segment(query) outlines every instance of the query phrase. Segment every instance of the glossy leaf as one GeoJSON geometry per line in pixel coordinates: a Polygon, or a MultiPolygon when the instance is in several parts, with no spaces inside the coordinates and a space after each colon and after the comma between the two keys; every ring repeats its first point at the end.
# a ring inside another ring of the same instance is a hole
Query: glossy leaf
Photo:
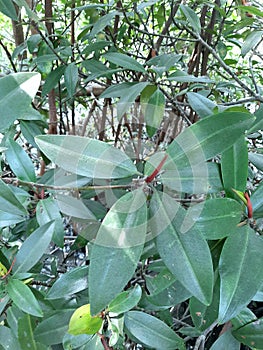
{"type": "Polygon", "coordinates": [[[216,104],[209,99],[202,95],[198,93],[193,92],[189,92],[185,95],[187,95],[188,102],[195,112],[197,112],[198,116],[202,118],[203,117],[209,116],[213,114],[213,110],[215,109],[216,105],[216,104]]]}
{"type": "Polygon", "coordinates": [[[38,89],[40,82],[40,78],[41,78],[39,73],[33,73],[26,72],[20,73],[10,74],[0,79],[0,109],[3,117],[1,118],[0,127],[0,131],[4,131],[17,119],[28,119],[28,116],[32,115],[36,116],[36,113],[39,117],[39,114],[32,108],[31,103],[38,89]],[[14,105],[14,100],[16,102],[14,105]]]}
{"type": "Polygon", "coordinates": [[[245,325],[232,332],[233,336],[240,342],[252,348],[261,349],[263,348],[263,318],[256,320],[245,325]]]}
{"type": "Polygon", "coordinates": [[[262,257],[263,245],[263,239],[255,234],[255,233],[249,226],[244,226],[228,237],[225,243],[220,257],[219,270],[221,281],[220,294],[219,319],[219,323],[225,323],[238,314],[252,299],[262,284],[263,276],[263,269],[255,269],[255,266],[260,266],[262,257]]]}
{"type": "Polygon", "coordinates": [[[147,227],[147,217],[146,198],[144,193],[140,188],[123,196],[115,203],[105,217],[101,225],[91,251],[89,275],[89,294],[92,314],[96,314],[106,307],[123,289],[133,275],[142,252],[145,240],[147,227]]]}
{"type": "Polygon", "coordinates": [[[70,63],[66,68],[64,73],[65,83],[69,97],[71,98],[73,97],[75,93],[78,80],[78,68],[75,63],[70,63]]]}
{"type": "Polygon", "coordinates": [[[244,192],[246,188],[247,179],[248,173],[248,157],[247,144],[244,136],[240,137],[233,145],[222,153],[221,160],[221,164],[222,176],[224,187],[228,196],[233,197],[234,195],[232,188],[244,192]]]}
{"type": "Polygon", "coordinates": [[[213,269],[211,255],[207,244],[201,233],[198,230],[191,228],[191,218],[187,217],[186,213],[173,198],[165,194],[155,192],[152,198],[150,207],[151,211],[150,227],[153,235],[156,239],[157,248],[160,255],[166,265],[184,287],[190,291],[198,300],[205,304],[209,304],[212,298],[213,278],[213,269]]]}
{"type": "Polygon", "coordinates": [[[166,162],[163,169],[169,169],[170,163],[173,161],[178,169],[191,166],[202,163],[207,160],[221,153],[234,144],[240,137],[254,120],[251,114],[242,112],[228,111],[216,114],[203,119],[184,130],[168,147],[167,152],[171,158],[171,160],[166,162]]]}
{"type": "Polygon", "coordinates": [[[189,23],[194,30],[198,33],[202,32],[201,31],[201,24],[199,19],[195,12],[189,7],[184,5],[180,5],[180,10],[182,11],[186,18],[189,23]]]}
{"type": "Polygon", "coordinates": [[[0,330],[0,345],[2,345],[5,350],[10,349],[22,350],[19,344],[18,340],[15,336],[11,329],[5,326],[1,325],[0,330]]]}
{"type": "Polygon", "coordinates": [[[18,20],[16,10],[14,4],[12,0],[0,0],[0,12],[1,12],[12,19],[13,20],[18,20]]]}
{"type": "Polygon", "coordinates": [[[49,291],[46,297],[48,299],[54,299],[65,298],[88,288],[88,266],[83,266],[81,267],[77,267],[69,271],[64,274],[58,279],[56,281],[52,286],[49,291]]]}
{"type": "Polygon", "coordinates": [[[90,312],[90,304],[86,304],[76,309],[70,319],[68,332],[73,335],[88,334],[94,334],[98,332],[102,326],[103,322],[102,318],[99,316],[92,316],[90,312]]]}
{"type": "Polygon", "coordinates": [[[18,338],[22,349],[36,350],[40,350],[40,349],[34,338],[33,329],[33,324],[31,316],[27,314],[22,317],[23,318],[18,319],[18,338]]]}
{"type": "Polygon", "coordinates": [[[164,116],[165,108],[165,97],[162,92],[158,89],[152,94],[152,95],[149,99],[147,104],[145,108],[145,119],[147,130],[149,137],[152,137],[155,133],[158,127],[159,127],[164,116]]]}
{"type": "Polygon", "coordinates": [[[8,294],[17,307],[26,313],[39,317],[43,317],[43,313],[39,304],[33,293],[27,285],[25,285],[22,281],[13,278],[8,280],[7,289],[8,294]]]}
{"type": "Polygon", "coordinates": [[[233,336],[230,329],[228,331],[223,333],[215,342],[210,349],[211,350],[223,350],[221,349],[228,350],[240,350],[240,344],[233,336]]]}
{"type": "Polygon", "coordinates": [[[14,275],[18,273],[23,272],[23,273],[28,271],[39,261],[42,256],[46,251],[51,241],[54,230],[54,222],[50,222],[35,230],[24,242],[21,247],[16,256],[16,260],[13,269],[14,275]]]}
{"type": "Polygon", "coordinates": [[[118,66],[131,70],[144,73],[146,72],[143,66],[133,58],[127,55],[121,53],[115,52],[110,52],[103,56],[112,63],[116,64],[118,66]]]}
{"type": "Polygon", "coordinates": [[[22,147],[16,142],[11,139],[9,139],[7,144],[8,148],[5,153],[6,155],[7,163],[8,161],[10,167],[14,173],[20,180],[32,182],[36,182],[35,168],[32,161],[28,155],[22,147]]]}
{"type": "Polygon", "coordinates": [[[62,310],[56,311],[53,315],[45,317],[43,321],[38,324],[34,331],[35,340],[46,345],[51,345],[58,344],[62,343],[64,337],[67,332],[68,328],[68,324],[71,316],[73,314],[74,310],[65,309],[67,310],[62,310]]]}
{"type": "Polygon", "coordinates": [[[121,151],[103,142],[97,140],[84,137],[75,136],[47,135],[43,135],[35,138],[38,145],[48,158],[57,165],[70,172],[92,178],[105,178],[107,179],[127,177],[133,175],[138,174],[136,168],[130,159],[121,151]]]}
{"type": "Polygon", "coordinates": [[[122,292],[109,304],[108,309],[109,312],[118,315],[124,313],[128,311],[137,305],[142,295],[142,291],[140,286],[136,285],[132,290],[122,292]]]}
{"type": "Polygon", "coordinates": [[[162,350],[171,350],[178,349],[182,350],[186,348],[185,347],[183,340],[172,330],[163,322],[155,317],[139,311],[130,311],[125,314],[124,323],[125,321],[125,326],[132,335],[142,343],[147,346],[155,349],[162,350]]]}
{"type": "Polygon", "coordinates": [[[237,226],[241,219],[242,213],[243,212],[242,207],[237,201],[227,198],[214,198],[205,201],[204,203],[200,203],[193,206],[189,209],[189,213],[194,221],[196,226],[205,238],[205,239],[212,240],[220,239],[235,233],[237,229],[237,226]]]}

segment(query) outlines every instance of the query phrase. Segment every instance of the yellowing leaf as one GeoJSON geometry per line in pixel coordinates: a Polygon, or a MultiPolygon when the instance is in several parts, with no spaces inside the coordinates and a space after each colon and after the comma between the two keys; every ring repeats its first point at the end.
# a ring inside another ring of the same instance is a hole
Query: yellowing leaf
{"type": "Polygon", "coordinates": [[[73,335],[88,334],[94,334],[99,331],[102,325],[103,321],[100,316],[91,316],[90,309],[90,304],[86,304],[75,310],[75,311],[70,319],[68,332],[73,335]]]}
{"type": "Polygon", "coordinates": [[[0,276],[5,276],[7,272],[7,268],[0,262],[0,276]]]}

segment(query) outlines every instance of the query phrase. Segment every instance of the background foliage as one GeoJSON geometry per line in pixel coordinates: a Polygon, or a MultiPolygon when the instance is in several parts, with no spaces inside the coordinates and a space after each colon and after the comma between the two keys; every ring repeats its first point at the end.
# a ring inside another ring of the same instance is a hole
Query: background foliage
{"type": "Polygon", "coordinates": [[[163,349],[212,349],[263,349],[263,271],[261,267],[263,250],[262,229],[263,200],[262,175],[263,168],[262,129],[263,8],[259,1],[185,1],[84,1],[78,0],[66,1],[0,0],[0,38],[1,52],[0,105],[1,109],[0,250],[0,349],[163,349]]]}

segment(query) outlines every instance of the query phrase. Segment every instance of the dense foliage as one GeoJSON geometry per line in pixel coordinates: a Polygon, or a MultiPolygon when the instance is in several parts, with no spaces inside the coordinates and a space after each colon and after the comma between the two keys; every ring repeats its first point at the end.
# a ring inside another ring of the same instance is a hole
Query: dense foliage
{"type": "Polygon", "coordinates": [[[262,236],[263,194],[262,176],[263,166],[262,142],[263,116],[262,72],[263,66],[263,6],[258,2],[214,0],[210,3],[203,1],[100,1],[62,0],[58,1],[6,0],[0,2],[1,59],[0,98],[1,168],[0,191],[0,349],[67,349],[91,350],[96,349],[222,350],[263,349],[263,268],[263,241],[262,236]]]}

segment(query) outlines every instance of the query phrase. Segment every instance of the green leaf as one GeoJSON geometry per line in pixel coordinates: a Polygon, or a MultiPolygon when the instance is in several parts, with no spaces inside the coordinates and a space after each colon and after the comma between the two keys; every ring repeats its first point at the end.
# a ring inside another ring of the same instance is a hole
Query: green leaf
{"type": "Polygon", "coordinates": [[[255,269],[255,266],[260,266],[262,258],[263,244],[263,239],[255,234],[255,232],[248,226],[244,226],[228,237],[225,243],[220,257],[219,266],[219,270],[221,281],[220,294],[219,319],[219,323],[225,323],[238,314],[252,299],[262,284],[263,276],[263,269],[255,269]]]}
{"type": "Polygon", "coordinates": [[[67,66],[64,73],[65,83],[66,88],[67,88],[68,95],[71,99],[74,95],[76,90],[76,88],[78,81],[78,68],[74,62],[67,66]]]}
{"type": "MultiPolygon", "coordinates": [[[[60,80],[65,71],[66,67],[67,66],[60,66],[50,72],[47,77],[46,76],[45,82],[42,88],[42,96],[43,96],[49,93],[52,89],[56,87],[56,86],[60,80]]],[[[69,74],[70,72],[66,73],[69,74]]],[[[66,82],[65,83],[66,85],[66,82]]]]}
{"type": "Polygon", "coordinates": [[[0,330],[0,345],[2,345],[5,350],[9,349],[22,350],[19,344],[18,340],[15,336],[11,329],[5,326],[1,325],[0,330]]]}
{"type": "Polygon", "coordinates": [[[7,162],[8,162],[10,167],[14,173],[20,180],[32,182],[36,182],[35,168],[29,156],[19,144],[11,139],[9,139],[7,143],[8,148],[6,152],[5,151],[7,162]]]}
{"type": "Polygon", "coordinates": [[[164,350],[185,349],[184,341],[172,330],[163,322],[155,317],[139,311],[130,311],[125,314],[124,323],[125,321],[125,326],[132,335],[142,343],[148,347],[160,350],[164,350]]]}
{"type": "Polygon", "coordinates": [[[77,267],[69,271],[64,274],[58,279],[56,281],[52,286],[49,291],[46,297],[48,299],[54,299],[65,298],[88,288],[88,266],[83,266],[81,267],[77,267]]]}
{"type": "Polygon", "coordinates": [[[47,249],[49,245],[52,238],[53,233],[55,224],[54,222],[50,222],[35,230],[24,242],[21,247],[16,256],[16,260],[13,269],[14,275],[20,272],[26,272],[30,270],[40,259],[47,249]]]}
{"type": "Polygon", "coordinates": [[[57,311],[52,315],[48,317],[48,316],[41,322],[39,323],[34,331],[35,340],[46,345],[51,345],[58,344],[62,343],[64,337],[67,332],[68,328],[68,324],[74,310],[67,309],[62,311],[61,310],[57,311]]]}
{"type": "Polygon", "coordinates": [[[248,323],[250,323],[257,320],[257,318],[255,314],[247,307],[246,307],[234,318],[231,321],[232,325],[234,330],[238,329],[241,327],[242,327],[248,323]]]}
{"type": "Polygon", "coordinates": [[[189,83],[193,82],[194,83],[213,83],[214,81],[210,79],[206,76],[203,76],[197,77],[193,75],[190,75],[183,71],[179,70],[177,70],[177,71],[171,74],[167,79],[167,80],[172,81],[189,83]]]}
{"type": "Polygon", "coordinates": [[[209,99],[199,93],[191,92],[189,92],[185,95],[187,95],[187,98],[190,105],[195,112],[197,112],[198,116],[202,118],[208,116],[212,115],[214,110],[216,106],[216,104],[209,99]]]}
{"type": "Polygon", "coordinates": [[[109,304],[108,309],[109,312],[114,314],[117,315],[124,313],[128,311],[137,305],[142,295],[142,291],[140,286],[136,285],[132,290],[122,292],[109,304]]]}
{"type": "Polygon", "coordinates": [[[180,9],[193,29],[198,33],[200,34],[201,30],[201,24],[199,18],[193,10],[189,7],[184,5],[180,5],[180,9]]]}
{"type": "Polygon", "coordinates": [[[142,189],[138,189],[123,196],[115,203],[105,217],[100,227],[94,244],[91,251],[89,277],[89,294],[92,314],[96,314],[108,305],[123,289],[133,275],[142,252],[146,235],[147,225],[147,215],[146,198],[142,189]]]}
{"type": "Polygon", "coordinates": [[[158,251],[161,257],[166,265],[184,287],[190,291],[198,300],[205,304],[209,304],[212,298],[213,280],[213,270],[212,261],[208,245],[202,235],[198,230],[191,228],[193,224],[181,206],[172,198],[164,193],[163,194],[155,192],[151,200],[150,206],[151,214],[150,225],[153,236],[156,237],[156,243],[158,251]]]}
{"type": "Polygon", "coordinates": [[[36,350],[40,350],[35,341],[33,333],[33,324],[32,319],[28,313],[18,320],[18,338],[22,349],[36,350]]]}
{"type": "Polygon", "coordinates": [[[239,9],[245,12],[252,14],[256,16],[263,17],[263,11],[260,11],[260,9],[254,6],[238,6],[239,9]]]}
{"type": "Polygon", "coordinates": [[[160,125],[162,120],[164,116],[165,108],[165,97],[162,92],[158,89],[152,94],[152,95],[149,99],[145,109],[145,119],[147,131],[149,138],[153,136],[160,125]]]}
{"type": "Polygon", "coordinates": [[[246,188],[247,179],[248,173],[248,156],[247,143],[243,134],[233,145],[222,153],[221,160],[221,166],[222,176],[224,187],[226,192],[229,197],[234,197],[234,193],[231,188],[244,192],[246,188]]]}
{"type": "Polygon", "coordinates": [[[221,153],[234,144],[240,137],[254,120],[253,116],[251,114],[237,111],[228,111],[213,115],[203,119],[184,130],[168,147],[167,152],[171,159],[167,160],[163,168],[168,170],[170,165],[169,163],[174,162],[178,169],[191,166],[202,163],[207,160],[221,153]]]}
{"type": "Polygon", "coordinates": [[[263,105],[261,105],[258,109],[254,114],[254,115],[256,118],[256,119],[248,131],[248,134],[250,134],[257,131],[262,129],[263,127],[263,105]]]}
{"type": "Polygon", "coordinates": [[[249,34],[246,38],[241,48],[241,54],[243,57],[251,50],[257,46],[257,45],[261,40],[263,35],[263,31],[256,31],[256,30],[249,33],[249,34]]]}
{"type": "Polygon", "coordinates": [[[41,308],[33,293],[28,286],[27,287],[24,283],[17,279],[11,278],[9,278],[8,283],[6,289],[8,293],[9,296],[18,308],[27,313],[38,317],[42,317],[43,315],[41,308]]]}
{"type": "Polygon", "coordinates": [[[50,160],[67,171],[80,175],[92,178],[105,179],[121,178],[139,174],[130,158],[122,152],[114,147],[104,142],[89,138],[76,136],[48,135],[42,135],[35,138],[36,142],[40,148],[50,160]]]}
{"type": "Polygon", "coordinates": [[[230,329],[229,331],[224,332],[215,342],[210,349],[211,350],[223,350],[221,349],[228,350],[240,350],[240,344],[233,336],[230,329]]]}
{"type": "Polygon", "coordinates": [[[248,158],[250,162],[254,165],[261,171],[263,171],[263,154],[258,153],[254,153],[250,152],[248,154],[248,158]]]}
{"type": "Polygon", "coordinates": [[[241,327],[236,330],[232,331],[233,336],[240,342],[252,348],[258,349],[262,349],[263,347],[263,318],[259,318],[261,319],[256,320],[241,327]]]}
{"type": "Polygon", "coordinates": [[[23,73],[17,73],[8,75],[0,79],[0,108],[2,115],[0,126],[0,130],[1,132],[7,129],[17,119],[27,119],[31,114],[35,115],[39,113],[33,109],[31,105],[32,100],[37,92],[40,82],[41,77],[39,73],[33,73],[25,72],[23,73]]]}
{"type": "Polygon", "coordinates": [[[76,220],[85,220],[96,221],[96,218],[92,212],[85,205],[82,200],[77,199],[70,195],[66,195],[60,194],[61,195],[57,195],[57,204],[59,208],[60,211],[66,215],[73,217],[76,220]]]}
{"type": "Polygon", "coordinates": [[[111,21],[115,16],[119,14],[119,12],[117,11],[113,11],[103,16],[96,21],[94,25],[90,34],[91,39],[92,38],[98,34],[100,32],[107,26],[110,25],[111,21]]]}
{"type": "Polygon", "coordinates": [[[1,227],[20,222],[25,220],[27,214],[28,214],[26,210],[21,203],[17,198],[12,190],[0,179],[0,220],[1,218],[0,225],[1,227]]]}
{"type": "Polygon", "coordinates": [[[93,334],[97,333],[100,329],[103,323],[102,317],[98,316],[92,316],[90,312],[90,304],[85,304],[87,305],[83,305],[74,311],[74,312],[70,319],[68,333],[73,334],[71,335],[89,334],[93,334]]]}
{"type": "Polygon", "coordinates": [[[261,218],[263,215],[263,183],[261,183],[257,188],[254,193],[253,192],[250,198],[252,204],[253,212],[253,217],[256,218],[261,218]]]}
{"type": "Polygon", "coordinates": [[[14,4],[12,0],[0,0],[0,12],[1,12],[12,19],[16,21],[18,20],[17,14],[16,11],[14,4]]]}
{"type": "Polygon", "coordinates": [[[127,55],[120,53],[115,52],[111,52],[104,55],[105,58],[112,63],[117,65],[118,66],[131,70],[144,73],[146,72],[143,66],[133,58],[127,55]]]}
{"type": "Polygon", "coordinates": [[[44,133],[44,129],[47,125],[44,122],[40,121],[34,121],[34,123],[31,122],[33,121],[20,120],[20,128],[23,135],[28,142],[29,143],[36,148],[37,148],[37,146],[34,139],[35,136],[40,135],[44,133]]]}
{"type": "Polygon", "coordinates": [[[197,204],[189,208],[189,214],[192,218],[196,226],[205,238],[205,239],[212,240],[221,239],[225,237],[235,233],[237,229],[237,224],[240,222],[242,214],[242,206],[236,201],[232,199],[228,198],[215,198],[207,200],[203,203],[197,204]]]}

